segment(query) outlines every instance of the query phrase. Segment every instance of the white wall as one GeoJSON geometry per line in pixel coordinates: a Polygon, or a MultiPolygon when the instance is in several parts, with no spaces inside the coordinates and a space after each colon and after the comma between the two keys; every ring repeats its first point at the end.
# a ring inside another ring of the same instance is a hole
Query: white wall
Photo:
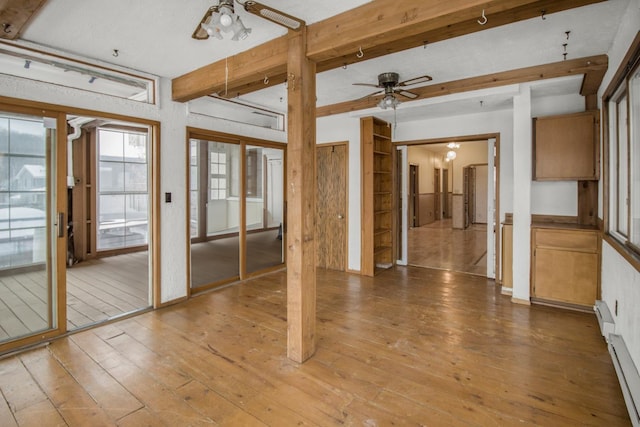
{"type": "Polygon", "coordinates": [[[457,154],[455,159],[449,162],[452,173],[452,192],[455,194],[463,194],[463,169],[468,166],[474,164],[488,164],[487,142],[470,142],[468,143],[462,143],[459,149],[456,150],[457,154]]]}
{"type": "MultiPolygon", "coordinates": [[[[637,369],[640,367],[640,308],[640,273],[632,266],[613,248],[604,241],[602,247],[602,268],[601,277],[602,299],[606,302],[614,317],[616,333],[622,335],[637,369]],[[616,300],[618,304],[618,311],[617,316],[614,311],[616,300]]],[[[620,65],[640,27],[640,0],[632,0],[620,24],[618,33],[608,54],[609,58],[609,67],[599,91],[598,97],[599,101],[620,65]]],[[[602,219],[602,197],[599,199],[599,215],[602,219]]],[[[602,187],[599,192],[602,196],[602,187]]]]}

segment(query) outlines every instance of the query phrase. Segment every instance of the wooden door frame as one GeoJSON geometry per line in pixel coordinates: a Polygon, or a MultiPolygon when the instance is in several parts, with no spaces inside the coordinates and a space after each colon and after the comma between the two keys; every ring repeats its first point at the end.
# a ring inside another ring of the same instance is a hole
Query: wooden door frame
{"type": "MultiPolygon", "coordinates": [[[[186,191],[190,193],[190,156],[189,147],[191,139],[205,140],[240,145],[240,177],[239,200],[240,204],[239,251],[239,275],[193,289],[191,285],[191,253],[190,220],[190,197],[187,197],[187,203],[185,223],[186,229],[186,267],[187,275],[185,284],[187,299],[194,295],[234,282],[238,280],[243,281],[256,276],[286,268],[287,262],[286,256],[287,252],[283,246],[283,263],[256,272],[246,273],[246,237],[247,233],[246,226],[246,146],[281,149],[283,153],[283,168],[286,168],[287,154],[287,144],[278,142],[198,128],[188,126],[185,133],[186,155],[186,191]]],[[[286,242],[286,190],[287,184],[286,169],[283,169],[283,217],[282,236],[283,242],[286,242]]]]}
{"type": "MultiPolygon", "coordinates": [[[[496,169],[495,184],[495,193],[494,216],[493,220],[495,225],[494,256],[495,260],[494,269],[496,284],[501,284],[501,279],[500,275],[501,249],[500,208],[500,145],[501,133],[493,133],[469,135],[455,136],[442,138],[424,139],[392,142],[394,146],[405,146],[409,147],[415,145],[429,145],[453,142],[459,143],[464,142],[474,142],[495,140],[495,153],[494,168],[496,169]]],[[[487,231],[489,232],[489,226],[487,231]]]]}
{"type": "Polygon", "coordinates": [[[345,271],[349,271],[349,222],[349,141],[336,141],[338,142],[318,143],[316,145],[316,160],[317,158],[317,152],[318,148],[322,148],[336,146],[345,146],[345,182],[346,186],[345,191],[345,210],[344,214],[345,226],[345,271]]]}

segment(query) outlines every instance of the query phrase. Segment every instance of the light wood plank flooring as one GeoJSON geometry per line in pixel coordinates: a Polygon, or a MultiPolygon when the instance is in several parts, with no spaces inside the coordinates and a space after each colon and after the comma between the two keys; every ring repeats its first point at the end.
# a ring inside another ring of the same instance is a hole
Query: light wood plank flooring
{"type": "MultiPolygon", "coordinates": [[[[67,329],[71,330],[135,311],[149,306],[148,254],[147,251],[85,261],[67,269],[67,329]]],[[[48,296],[46,284],[46,270],[40,270],[0,276],[0,339],[23,336],[48,328],[48,296]]]]}
{"type": "Polygon", "coordinates": [[[342,425],[365,426],[416,425],[445,426],[588,425],[625,426],[630,424],[613,367],[594,315],[540,306],[518,306],[501,294],[492,281],[476,276],[423,268],[396,267],[371,278],[324,270],[318,270],[317,354],[300,366],[286,359],[286,273],[280,272],[198,296],[182,303],[88,330],[52,342],[49,346],[0,360],[0,417],[3,425],[139,426],[236,425],[243,426],[342,425]]]}
{"type": "Polygon", "coordinates": [[[465,230],[452,229],[452,219],[444,219],[419,227],[410,228],[408,232],[408,261],[409,265],[442,269],[479,275],[487,277],[486,261],[487,248],[486,237],[487,224],[473,224],[465,230]]]}

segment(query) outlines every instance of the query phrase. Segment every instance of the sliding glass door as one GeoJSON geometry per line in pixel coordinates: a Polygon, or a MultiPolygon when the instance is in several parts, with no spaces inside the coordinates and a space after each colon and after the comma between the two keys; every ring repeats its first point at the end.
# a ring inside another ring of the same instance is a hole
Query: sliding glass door
{"type": "Polygon", "coordinates": [[[273,144],[258,145],[197,133],[189,141],[189,169],[190,210],[189,219],[191,270],[191,290],[202,290],[238,280],[283,265],[284,163],[284,148],[273,144]]]}
{"type": "Polygon", "coordinates": [[[246,272],[249,274],[282,264],[283,264],[283,238],[282,234],[283,216],[283,177],[284,153],[283,149],[256,146],[246,146],[246,190],[245,194],[246,206],[246,272]]]}
{"type": "Polygon", "coordinates": [[[59,205],[64,200],[58,200],[59,182],[64,179],[64,173],[59,176],[55,160],[65,153],[58,150],[56,118],[31,114],[22,109],[17,112],[0,110],[0,351],[8,343],[45,333],[58,328],[58,286],[64,286],[59,282],[57,261],[64,258],[66,217],[59,205]]]}

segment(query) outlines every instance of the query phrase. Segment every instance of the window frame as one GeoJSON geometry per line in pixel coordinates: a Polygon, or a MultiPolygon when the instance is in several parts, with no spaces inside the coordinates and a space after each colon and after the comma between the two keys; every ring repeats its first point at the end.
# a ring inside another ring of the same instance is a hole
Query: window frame
{"type": "MultiPolygon", "coordinates": [[[[608,243],[640,272],[640,245],[634,244],[633,239],[640,241],[640,235],[634,237],[632,227],[633,215],[640,218],[640,208],[637,213],[633,211],[633,179],[640,179],[640,162],[634,166],[632,159],[635,153],[636,157],[640,157],[640,137],[636,136],[634,141],[632,129],[640,126],[640,108],[632,112],[632,95],[630,87],[630,83],[634,75],[640,73],[640,34],[639,32],[602,97],[603,153],[606,158],[603,164],[603,189],[604,193],[603,202],[603,239],[608,243]],[[626,97],[626,105],[627,122],[624,127],[626,131],[627,167],[626,173],[627,185],[627,198],[626,202],[627,218],[627,236],[618,230],[618,206],[619,176],[618,159],[619,129],[618,124],[619,116],[617,108],[621,100],[626,97]],[[614,153],[617,158],[611,158],[614,153]]],[[[640,180],[635,189],[638,198],[640,199],[640,180]]],[[[640,105],[640,90],[637,98],[636,105],[640,105]]],[[[635,203],[640,204],[640,200],[635,203]]]]}

